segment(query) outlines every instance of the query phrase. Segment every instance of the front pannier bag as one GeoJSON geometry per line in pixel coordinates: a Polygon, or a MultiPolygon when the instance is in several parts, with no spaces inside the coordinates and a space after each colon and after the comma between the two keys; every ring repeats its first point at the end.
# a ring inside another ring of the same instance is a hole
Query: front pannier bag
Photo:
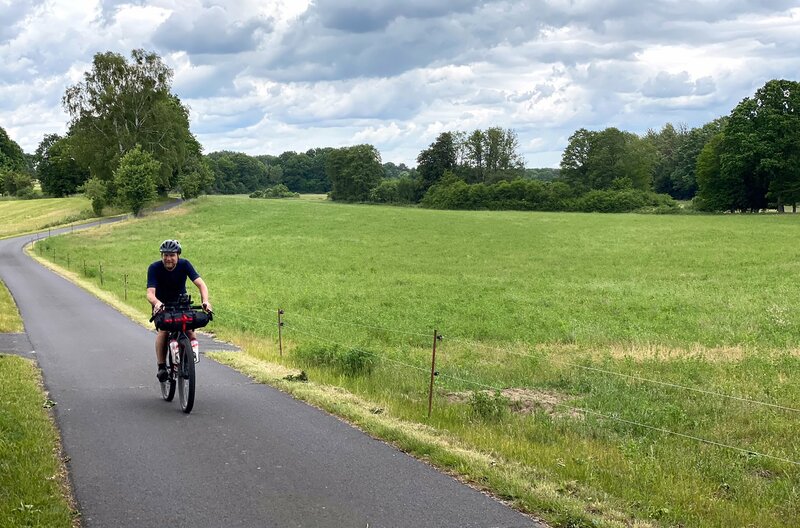
{"type": "Polygon", "coordinates": [[[194,329],[206,326],[210,320],[210,316],[205,312],[197,310],[180,310],[178,311],[166,310],[161,312],[154,317],[154,322],[157,329],[168,331],[177,331],[194,329]]]}

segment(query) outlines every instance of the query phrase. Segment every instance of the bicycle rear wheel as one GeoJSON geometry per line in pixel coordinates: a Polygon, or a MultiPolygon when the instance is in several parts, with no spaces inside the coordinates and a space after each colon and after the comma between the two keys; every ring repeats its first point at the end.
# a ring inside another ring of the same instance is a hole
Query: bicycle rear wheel
{"type": "Polygon", "coordinates": [[[171,355],[168,350],[167,355],[167,368],[169,376],[167,380],[168,381],[160,382],[162,398],[166,401],[172,401],[174,397],[176,388],[176,372],[173,364],[171,355]]]}
{"type": "Polygon", "coordinates": [[[179,340],[181,363],[178,369],[177,384],[181,408],[184,413],[190,413],[193,407],[195,395],[195,369],[194,356],[190,342],[187,336],[183,335],[179,340]]]}

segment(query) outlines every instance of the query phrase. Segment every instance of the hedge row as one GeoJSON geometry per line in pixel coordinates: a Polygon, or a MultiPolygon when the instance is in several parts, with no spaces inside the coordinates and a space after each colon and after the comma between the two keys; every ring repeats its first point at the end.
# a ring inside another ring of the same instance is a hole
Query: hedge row
{"type": "Polygon", "coordinates": [[[665,213],[677,212],[681,209],[670,196],[630,188],[618,190],[594,190],[579,195],[567,184],[560,182],[545,182],[533,180],[517,180],[509,182],[505,181],[493,184],[468,184],[462,181],[451,182],[432,186],[421,200],[421,206],[436,209],[563,211],[621,213],[625,212],[642,211],[665,213]]]}

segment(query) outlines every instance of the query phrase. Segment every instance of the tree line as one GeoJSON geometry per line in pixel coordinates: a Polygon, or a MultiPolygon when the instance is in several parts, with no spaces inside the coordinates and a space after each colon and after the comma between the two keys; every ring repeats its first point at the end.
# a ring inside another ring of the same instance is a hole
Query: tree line
{"type": "Polygon", "coordinates": [[[796,205],[800,192],[800,118],[798,114],[798,82],[772,79],[726,115],[695,129],[669,124],[641,136],[614,128],[595,131],[580,128],[570,136],[558,169],[526,169],[515,130],[496,127],[467,131],[445,131],[417,155],[417,167],[384,163],[374,145],[362,145],[253,156],[231,150],[203,154],[201,146],[189,129],[189,110],[171,90],[173,71],[155,54],[134,49],[129,60],[115,52],[97,53],[82,81],[68,88],[61,101],[70,118],[67,135],[46,134],[33,155],[26,155],[0,127],[0,193],[28,198],[33,195],[33,179],[39,180],[43,194],[62,197],[82,190],[91,198],[96,213],[111,202],[136,212],[158,195],[177,190],[187,199],[203,193],[273,195],[264,190],[280,185],[290,193],[327,193],[332,200],[475,209],[592,210],[612,211],[651,208],[662,211],[678,210],[676,200],[691,200],[695,209],[710,211],[752,211],[796,205]]]}

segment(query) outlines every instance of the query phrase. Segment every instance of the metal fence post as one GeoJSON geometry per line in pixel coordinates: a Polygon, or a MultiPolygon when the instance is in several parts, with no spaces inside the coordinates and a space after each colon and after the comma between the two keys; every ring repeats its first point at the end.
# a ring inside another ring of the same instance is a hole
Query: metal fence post
{"type": "Polygon", "coordinates": [[[99,264],[99,272],[100,282],[101,286],[104,286],[102,261],[99,264]]]}
{"type": "Polygon", "coordinates": [[[432,357],[431,372],[429,392],[428,419],[431,417],[432,409],[432,405],[434,382],[435,376],[439,375],[435,368],[436,354],[437,346],[437,342],[441,340],[442,336],[438,334],[438,330],[434,330],[433,342],[432,357]]]}
{"type": "Polygon", "coordinates": [[[278,314],[278,322],[279,344],[279,354],[281,358],[283,349],[282,344],[282,328],[284,324],[282,320],[282,316],[284,313],[284,309],[278,309],[277,316],[278,314]]]}

